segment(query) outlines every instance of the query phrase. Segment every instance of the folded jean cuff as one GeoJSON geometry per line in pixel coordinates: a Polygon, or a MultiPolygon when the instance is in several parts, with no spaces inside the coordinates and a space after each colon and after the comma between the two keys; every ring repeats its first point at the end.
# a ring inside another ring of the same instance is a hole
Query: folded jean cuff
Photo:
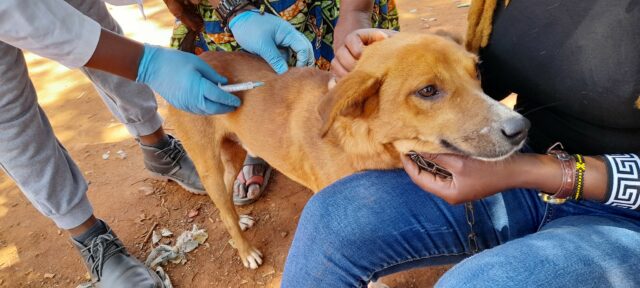
{"type": "Polygon", "coordinates": [[[130,134],[136,137],[144,136],[152,134],[159,129],[162,125],[164,120],[156,111],[152,116],[139,122],[131,123],[126,123],[124,124],[130,134]]]}
{"type": "Polygon", "coordinates": [[[67,230],[74,228],[80,225],[86,221],[93,213],[93,208],[86,195],[84,195],[82,199],[75,206],[70,209],[67,213],[59,215],[55,215],[49,216],[56,224],[59,228],[67,230]]]}

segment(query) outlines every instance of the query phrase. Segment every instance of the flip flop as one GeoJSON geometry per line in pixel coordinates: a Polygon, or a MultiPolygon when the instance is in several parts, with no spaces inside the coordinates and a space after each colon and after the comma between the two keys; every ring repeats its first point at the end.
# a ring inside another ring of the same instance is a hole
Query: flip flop
{"type": "Polygon", "coordinates": [[[236,206],[241,206],[251,204],[258,200],[262,195],[266,188],[269,182],[272,170],[272,168],[262,159],[258,157],[252,157],[247,155],[242,168],[235,181],[233,187],[233,201],[236,206]],[[252,196],[249,195],[251,191],[255,191],[252,196]],[[245,169],[245,167],[250,167],[249,169],[245,169]],[[251,188],[256,186],[260,188],[251,188]]]}

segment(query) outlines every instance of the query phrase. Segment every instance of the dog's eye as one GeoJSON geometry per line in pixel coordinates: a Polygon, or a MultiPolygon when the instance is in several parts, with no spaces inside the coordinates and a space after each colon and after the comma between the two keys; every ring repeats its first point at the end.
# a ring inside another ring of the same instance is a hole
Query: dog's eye
{"type": "Polygon", "coordinates": [[[429,85],[417,91],[417,94],[422,97],[427,98],[431,97],[436,96],[439,94],[439,91],[436,86],[432,85],[429,85]]]}

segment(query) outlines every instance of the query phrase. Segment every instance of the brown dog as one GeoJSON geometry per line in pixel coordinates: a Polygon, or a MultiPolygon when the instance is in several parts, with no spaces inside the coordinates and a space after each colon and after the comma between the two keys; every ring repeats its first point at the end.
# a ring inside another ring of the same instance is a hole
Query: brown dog
{"type": "Polygon", "coordinates": [[[457,153],[485,159],[496,159],[507,156],[521,147],[527,133],[528,122],[521,116],[483,93],[476,71],[477,57],[446,36],[400,33],[390,39],[375,43],[366,48],[355,69],[329,91],[327,84],[332,77],[330,73],[313,68],[293,68],[280,77],[260,58],[243,53],[204,53],[202,58],[233,83],[249,81],[264,81],[265,86],[237,94],[244,102],[234,113],[208,117],[199,116],[171,109],[171,117],[176,121],[177,129],[198,170],[205,188],[217,207],[246,267],[257,268],[262,262],[262,255],[240,232],[254,223],[249,216],[237,216],[232,200],[232,185],[245,157],[245,149],[261,157],[286,176],[316,192],[339,179],[362,170],[401,168],[400,155],[411,150],[435,153],[457,153]]]}

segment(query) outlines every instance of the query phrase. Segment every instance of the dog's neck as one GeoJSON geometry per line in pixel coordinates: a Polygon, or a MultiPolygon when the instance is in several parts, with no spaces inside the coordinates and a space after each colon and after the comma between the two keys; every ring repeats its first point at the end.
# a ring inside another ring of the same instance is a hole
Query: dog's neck
{"type": "Polygon", "coordinates": [[[343,151],[344,159],[349,165],[354,172],[366,170],[397,168],[401,167],[400,155],[392,143],[384,140],[383,135],[379,135],[376,120],[371,120],[355,119],[347,117],[339,117],[332,126],[325,137],[324,140],[336,149],[343,151]]]}

